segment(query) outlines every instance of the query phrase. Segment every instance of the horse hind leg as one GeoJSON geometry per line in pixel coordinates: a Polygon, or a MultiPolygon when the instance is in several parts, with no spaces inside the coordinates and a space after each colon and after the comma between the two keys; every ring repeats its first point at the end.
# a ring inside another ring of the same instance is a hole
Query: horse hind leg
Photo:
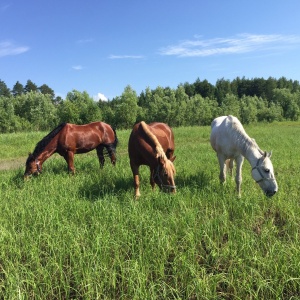
{"type": "Polygon", "coordinates": [[[140,192],[139,188],[140,184],[139,177],[139,166],[135,165],[134,163],[130,162],[131,170],[132,168],[133,177],[134,191],[135,189],[134,195],[136,199],[139,197],[140,197],[140,192]]]}
{"type": "Polygon", "coordinates": [[[74,159],[74,152],[70,151],[67,151],[63,156],[66,161],[68,165],[68,172],[72,174],[73,175],[75,174],[74,159]]]}
{"type": "Polygon", "coordinates": [[[229,174],[232,178],[233,173],[234,161],[234,159],[227,159],[226,162],[226,169],[229,173],[229,174]]]}
{"type": "Polygon", "coordinates": [[[97,154],[99,160],[100,168],[102,169],[104,165],[105,161],[104,154],[103,155],[104,146],[101,145],[96,148],[97,154]]]}
{"type": "Polygon", "coordinates": [[[226,162],[225,158],[221,155],[218,155],[218,159],[220,168],[220,172],[219,177],[221,185],[222,184],[226,182],[226,162]]]}

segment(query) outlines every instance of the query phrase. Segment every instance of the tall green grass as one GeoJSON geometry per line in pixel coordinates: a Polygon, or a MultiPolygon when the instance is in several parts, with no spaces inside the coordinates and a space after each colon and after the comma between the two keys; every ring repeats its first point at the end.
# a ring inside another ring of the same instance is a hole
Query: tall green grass
{"type": "MultiPolygon", "coordinates": [[[[133,198],[133,185],[127,150],[127,143],[130,131],[119,131],[118,159],[116,167],[111,167],[109,158],[101,171],[95,152],[75,156],[76,176],[68,176],[66,162],[56,154],[45,162],[42,175],[23,181],[24,167],[0,172],[1,197],[0,202],[0,299],[300,299],[300,273],[299,228],[300,214],[299,175],[300,123],[254,124],[245,128],[263,150],[273,150],[272,160],[279,187],[278,193],[271,199],[265,197],[251,177],[249,163],[245,161],[243,169],[242,199],[236,197],[234,180],[229,178],[224,186],[219,185],[217,157],[209,145],[210,127],[187,127],[174,129],[176,146],[175,156],[177,194],[173,195],[161,193],[158,189],[152,192],[149,182],[149,169],[141,166],[141,197],[137,202],[133,198]]],[[[25,156],[46,133],[26,133],[15,135],[1,135],[0,161],[25,156]]]]}

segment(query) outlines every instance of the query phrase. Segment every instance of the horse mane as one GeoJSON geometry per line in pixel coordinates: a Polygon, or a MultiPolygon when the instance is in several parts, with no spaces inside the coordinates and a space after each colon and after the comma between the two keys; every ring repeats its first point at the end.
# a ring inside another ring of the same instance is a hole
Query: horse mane
{"type": "Polygon", "coordinates": [[[246,153],[248,150],[253,149],[257,149],[262,155],[266,152],[262,150],[261,150],[255,140],[256,139],[251,138],[246,132],[243,126],[238,119],[230,115],[227,117],[230,119],[230,123],[231,125],[228,129],[233,136],[236,141],[237,141],[238,145],[241,149],[242,153],[246,153]]]}
{"type": "Polygon", "coordinates": [[[167,159],[166,155],[162,147],[157,138],[149,129],[147,125],[144,121],[141,121],[141,125],[144,131],[153,143],[155,145],[155,149],[157,157],[160,157],[164,159],[164,160],[168,160],[167,159]]]}
{"type": "Polygon", "coordinates": [[[62,123],[59,125],[54,129],[40,141],[37,143],[33,152],[32,155],[34,158],[38,156],[45,148],[54,137],[64,128],[67,123],[62,123]]]}

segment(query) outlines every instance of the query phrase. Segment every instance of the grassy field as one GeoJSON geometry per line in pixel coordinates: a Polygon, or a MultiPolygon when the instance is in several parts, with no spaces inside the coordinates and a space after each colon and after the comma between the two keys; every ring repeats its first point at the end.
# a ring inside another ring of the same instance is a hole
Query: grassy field
{"type": "Polygon", "coordinates": [[[278,194],[271,198],[266,198],[251,177],[249,163],[245,161],[243,171],[242,198],[236,198],[234,180],[228,180],[224,186],[219,185],[217,159],[209,143],[210,127],[187,127],[174,129],[176,146],[175,156],[177,194],[171,195],[150,190],[148,167],[141,167],[141,197],[137,202],[133,198],[133,185],[127,150],[127,143],[130,131],[118,131],[119,143],[117,165],[113,168],[108,161],[101,171],[95,152],[75,156],[76,176],[68,176],[66,162],[56,154],[45,162],[42,175],[23,181],[24,166],[27,154],[46,133],[0,134],[0,299],[240,299],[300,299],[300,178],[299,174],[300,160],[300,123],[276,123],[246,126],[246,130],[263,150],[273,150],[272,160],[279,188],[278,194]]]}

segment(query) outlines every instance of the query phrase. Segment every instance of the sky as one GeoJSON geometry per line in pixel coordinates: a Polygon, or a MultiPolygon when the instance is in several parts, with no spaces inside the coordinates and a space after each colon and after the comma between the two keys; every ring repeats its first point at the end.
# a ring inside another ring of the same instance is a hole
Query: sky
{"type": "Polygon", "coordinates": [[[198,79],[207,80],[214,85],[218,79],[232,80],[237,77],[254,78],[283,77],[300,81],[300,0],[185,0],[87,0],[83,1],[65,0],[0,0],[0,78],[11,90],[17,81],[25,85],[28,79],[38,86],[46,84],[53,89],[56,95],[65,98],[68,92],[75,90],[85,91],[96,100],[99,98],[112,100],[115,96],[120,96],[128,85],[139,94],[147,88],[154,89],[159,86],[174,88],[183,83],[193,83],[198,79]]]}

